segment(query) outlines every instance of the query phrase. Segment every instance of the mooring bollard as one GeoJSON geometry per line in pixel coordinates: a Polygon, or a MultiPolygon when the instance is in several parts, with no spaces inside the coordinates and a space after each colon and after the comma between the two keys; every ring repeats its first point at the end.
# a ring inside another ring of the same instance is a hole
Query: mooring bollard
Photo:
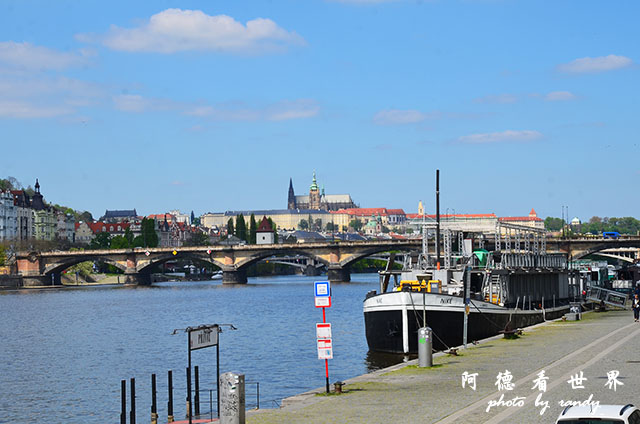
{"type": "Polygon", "coordinates": [[[430,367],[433,365],[432,356],[432,329],[429,327],[423,327],[418,330],[418,345],[419,367],[430,367]]]}
{"type": "Polygon", "coordinates": [[[219,383],[221,392],[220,413],[220,424],[245,424],[245,375],[228,372],[221,375],[219,383]]]}
{"type": "Polygon", "coordinates": [[[151,424],[157,424],[158,420],[157,408],[156,387],[156,375],[152,373],[151,377],[152,395],[151,416],[151,424]]]}
{"type": "Polygon", "coordinates": [[[120,423],[122,424],[126,424],[126,380],[121,380],[121,406],[120,423]]]}
{"type": "Polygon", "coordinates": [[[168,414],[167,420],[169,424],[174,422],[173,406],[173,391],[172,376],[172,372],[170,369],[168,372],[168,402],[167,406],[168,414]]]}

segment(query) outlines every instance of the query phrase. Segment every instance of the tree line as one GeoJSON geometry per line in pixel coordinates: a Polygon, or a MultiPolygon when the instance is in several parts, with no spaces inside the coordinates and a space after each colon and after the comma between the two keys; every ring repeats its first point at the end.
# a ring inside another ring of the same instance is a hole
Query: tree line
{"type": "MultiPolygon", "coordinates": [[[[593,216],[586,222],[576,225],[569,225],[569,230],[574,233],[589,234],[602,234],[602,232],[617,232],[621,234],[635,235],[639,234],[640,228],[640,221],[632,217],[603,217],[593,216]]],[[[563,219],[554,217],[547,217],[544,222],[545,228],[550,231],[560,231],[567,225],[563,219]]]]}
{"type": "MultiPolygon", "coordinates": [[[[227,223],[227,237],[234,236],[241,240],[245,241],[248,244],[256,244],[257,240],[257,230],[258,226],[254,214],[252,213],[249,218],[248,226],[242,213],[236,216],[234,226],[234,219],[230,217],[227,223]]],[[[267,219],[274,233],[274,242],[278,243],[278,235],[275,222],[269,217],[267,219]]]]}

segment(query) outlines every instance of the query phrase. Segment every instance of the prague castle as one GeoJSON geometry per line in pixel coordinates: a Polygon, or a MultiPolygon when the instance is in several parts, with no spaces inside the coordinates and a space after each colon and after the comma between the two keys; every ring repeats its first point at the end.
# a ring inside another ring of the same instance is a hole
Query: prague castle
{"type": "Polygon", "coordinates": [[[317,210],[334,211],[351,208],[358,208],[349,194],[326,195],[323,188],[320,190],[317,183],[315,171],[308,195],[295,195],[293,187],[292,179],[290,179],[288,194],[288,198],[287,209],[317,210]]]}

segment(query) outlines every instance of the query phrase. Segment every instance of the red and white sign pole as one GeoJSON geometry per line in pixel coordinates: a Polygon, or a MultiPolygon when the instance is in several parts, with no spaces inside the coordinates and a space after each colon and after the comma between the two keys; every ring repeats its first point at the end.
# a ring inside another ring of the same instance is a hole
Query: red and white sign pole
{"type": "MultiPolygon", "coordinates": [[[[329,380],[328,362],[328,358],[325,357],[325,367],[326,387],[326,393],[330,393],[329,380]]],[[[322,307],[323,317],[323,323],[326,323],[326,318],[325,313],[326,307],[322,307]]]]}
{"type": "Polygon", "coordinates": [[[322,324],[316,324],[317,347],[319,359],[324,359],[325,363],[326,393],[330,393],[328,363],[328,359],[333,359],[331,327],[331,324],[326,322],[326,308],[331,307],[330,284],[327,280],[324,282],[317,282],[314,284],[315,288],[315,306],[322,308],[323,319],[322,324]]]}

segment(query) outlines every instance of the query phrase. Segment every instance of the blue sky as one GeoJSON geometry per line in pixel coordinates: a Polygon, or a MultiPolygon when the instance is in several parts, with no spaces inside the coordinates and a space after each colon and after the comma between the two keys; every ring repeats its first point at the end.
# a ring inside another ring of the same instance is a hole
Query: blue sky
{"type": "Polygon", "coordinates": [[[415,213],[419,199],[433,212],[435,168],[441,169],[441,207],[461,213],[527,214],[533,206],[541,216],[559,216],[564,205],[572,216],[639,216],[640,198],[636,193],[640,175],[638,132],[640,2],[628,1],[407,0],[155,1],[130,2],[5,0],[0,5],[0,177],[14,176],[26,186],[39,177],[46,200],[101,215],[105,209],[137,209],[141,214],[160,213],[173,209],[200,214],[208,211],[284,208],[290,176],[298,195],[307,193],[314,169],[327,193],[348,193],[363,207],[390,207],[415,213]]]}

